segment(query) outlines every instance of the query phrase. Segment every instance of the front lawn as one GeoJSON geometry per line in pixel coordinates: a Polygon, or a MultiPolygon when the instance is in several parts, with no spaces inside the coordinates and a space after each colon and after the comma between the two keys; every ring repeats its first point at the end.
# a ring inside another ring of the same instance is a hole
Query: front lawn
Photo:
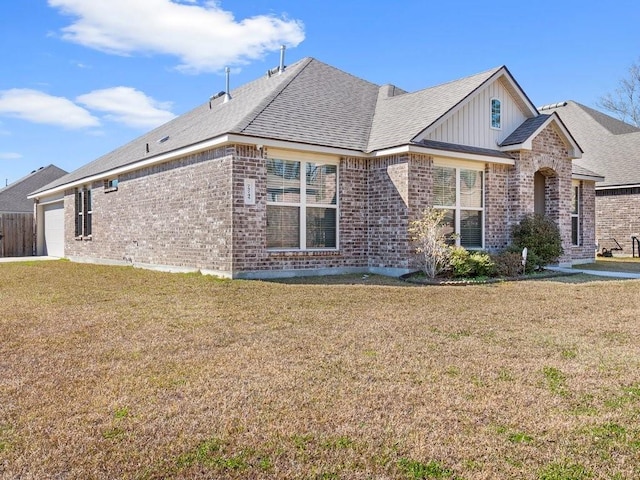
{"type": "Polygon", "coordinates": [[[422,287],[357,277],[335,284],[317,284],[218,280],[206,277],[61,262],[0,263],[0,478],[139,479],[181,478],[402,479],[638,479],[640,475],[640,281],[598,281],[574,284],[555,279],[464,287],[422,287]]]}
{"type": "Polygon", "coordinates": [[[626,257],[598,257],[593,263],[577,265],[574,266],[575,269],[580,269],[604,271],[613,271],[631,273],[640,273],[640,258],[626,257]]]}

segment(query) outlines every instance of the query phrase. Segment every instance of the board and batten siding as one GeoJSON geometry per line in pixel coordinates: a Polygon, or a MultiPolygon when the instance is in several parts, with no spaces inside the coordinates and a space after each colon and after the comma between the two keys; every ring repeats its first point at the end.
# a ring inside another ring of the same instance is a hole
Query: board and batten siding
{"type": "Polygon", "coordinates": [[[469,102],[439,125],[431,132],[426,135],[426,139],[435,141],[493,149],[527,119],[500,80],[498,80],[488,85],[474,96],[469,102]],[[491,129],[491,101],[494,97],[501,101],[501,129],[491,129]]]}

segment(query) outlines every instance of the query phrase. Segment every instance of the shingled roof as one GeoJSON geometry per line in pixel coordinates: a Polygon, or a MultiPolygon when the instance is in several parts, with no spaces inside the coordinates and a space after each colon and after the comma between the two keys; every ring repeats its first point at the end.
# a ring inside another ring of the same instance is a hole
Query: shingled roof
{"type": "Polygon", "coordinates": [[[584,151],[582,158],[574,163],[579,166],[599,173],[604,175],[605,180],[597,184],[597,188],[633,185],[640,185],[640,129],[616,119],[596,110],[573,101],[568,101],[540,107],[543,113],[555,112],[571,132],[584,151]]]}
{"type": "MultiPolygon", "coordinates": [[[[230,92],[231,100],[226,102],[223,96],[205,103],[40,189],[36,194],[94,177],[106,174],[110,171],[183,150],[228,134],[233,134],[268,140],[278,140],[352,151],[356,154],[364,154],[411,143],[427,128],[436,122],[502,71],[511,78],[505,67],[497,67],[478,74],[412,93],[387,85],[381,87],[312,58],[305,58],[288,67],[281,73],[260,78],[230,92]]],[[[526,99],[526,106],[535,115],[535,107],[526,99]]],[[[491,154],[500,156],[496,150],[491,154]]]]}
{"type": "Polygon", "coordinates": [[[49,165],[46,167],[42,167],[5,187],[0,189],[0,213],[32,213],[34,207],[33,201],[27,197],[30,193],[55,180],[64,176],[67,172],[54,165],[49,165]]]}

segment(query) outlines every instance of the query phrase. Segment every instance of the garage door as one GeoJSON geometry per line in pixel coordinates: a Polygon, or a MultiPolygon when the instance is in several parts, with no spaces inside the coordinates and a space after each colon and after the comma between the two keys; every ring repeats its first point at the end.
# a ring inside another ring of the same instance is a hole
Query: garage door
{"type": "Polygon", "coordinates": [[[56,257],[64,257],[64,209],[63,202],[51,203],[43,207],[44,217],[43,254],[56,257]]]}

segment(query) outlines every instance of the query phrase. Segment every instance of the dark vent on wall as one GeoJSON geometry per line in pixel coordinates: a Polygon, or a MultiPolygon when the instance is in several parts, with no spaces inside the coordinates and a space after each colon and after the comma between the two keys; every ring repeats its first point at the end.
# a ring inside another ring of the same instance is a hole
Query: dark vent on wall
{"type": "Polygon", "coordinates": [[[596,190],[596,196],[599,197],[616,196],[629,195],[633,195],[640,194],[640,187],[626,187],[624,188],[618,188],[608,189],[596,190]]]}

